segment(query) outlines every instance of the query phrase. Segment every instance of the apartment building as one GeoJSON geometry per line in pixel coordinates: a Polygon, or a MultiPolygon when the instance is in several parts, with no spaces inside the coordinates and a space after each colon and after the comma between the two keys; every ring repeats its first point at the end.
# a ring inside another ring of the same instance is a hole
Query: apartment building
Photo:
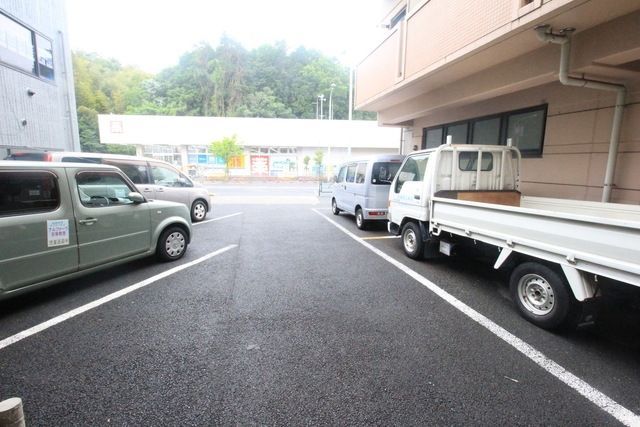
{"type": "Polygon", "coordinates": [[[15,149],[60,150],[80,150],[79,144],[71,56],[68,40],[64,0],[30,1],[0,0],[0,160],[15,149]]]}
{"type": "Polygon", "coordinates": [[[484,144],[506,144],[509,139],[522,150],[523,158],[521,190],[526,195],[636,204],[640,204],[640,0],[385,0],[381,25],[388,29],[384,38],[356,68],[356,109],[378,112],[379,125],[404,127],[410,134],[403,148],[406,153],[415,146],[426,148],[445,143],[449,135],[453,143],[484,144]]]}

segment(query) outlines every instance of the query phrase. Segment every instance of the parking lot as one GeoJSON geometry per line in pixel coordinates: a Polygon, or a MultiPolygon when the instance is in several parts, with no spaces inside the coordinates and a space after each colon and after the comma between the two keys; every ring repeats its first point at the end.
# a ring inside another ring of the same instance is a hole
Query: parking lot
{"type": "Polygon", "coordinates": [[[406,259],[398,239],[390,238],[383,224],[366,231],[357,230],[352,216],[331,214],[328,195],[317,196],[317,187],[308,184],[212,185],[214,208],[205,221],[194,226],[194,238],[184,259],[166,265],[147,258],[0,303],[0,397],[21,396],[28,425],[144,425],[351,424],[614,425],[640,422],[640,321],[635,294],[611,296],[604,303],[599,324],[560,334],[547,332],[523,321],[510,300],[504,274],[480,262],[459,258],[445,258],[429,262],[406,259]]]}

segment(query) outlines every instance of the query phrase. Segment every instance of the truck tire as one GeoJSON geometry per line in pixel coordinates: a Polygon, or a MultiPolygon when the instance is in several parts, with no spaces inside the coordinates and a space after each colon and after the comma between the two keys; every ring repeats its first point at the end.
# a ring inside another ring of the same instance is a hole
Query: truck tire
{"type": "Polygon", "coordinates": [[[358,208],[355,213],[355,219],[357,228],[361,230],[365,230],[367,228],[368,222],[364,219],[364,215],[362,209],[358,208]]]}
{"type": "Polygon", "coordinates": [[[162,261],[174,261],[183,257],[187,249],[188,243],[187,236],[183,228],[176,226],[172,226],[164,230],[160,236],[157,243],[156,252],[157,257],[162,261]]]}
{"type": "Polygon", "coordinates": [[[337,206],[337,203],[334,197],[332,200],[332,204],[331,206],[333,215],[339,215],[341,211],[337,206]]]}
{"type": "Polygon", "coordinates": [[[402,245],[405,253],[409,258],[416,259],[421,259],[423,255],[424,245],[420,228],[415,222],[407,222],[402,230],[402,245]]]}
{"type": "Polygon", "coordinates": [[[580,305],[573,296],[563,275],[546,265],[535,262],[526,262],[517,266],[513,271],[510,278],[510,289],[512,298],[517,306],[520,313],[525,319],[539,327],[549,330],[568,329],[576,326],[580,305]]]}

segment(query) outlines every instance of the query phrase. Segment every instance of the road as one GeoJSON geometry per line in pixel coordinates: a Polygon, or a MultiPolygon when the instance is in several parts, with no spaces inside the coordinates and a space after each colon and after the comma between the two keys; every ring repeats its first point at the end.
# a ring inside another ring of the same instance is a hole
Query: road
{"type": "Polygon", "coordinates": [[[357,231],[352,216],[332,216],[326,195],[317,199],[314,186],[254,185],[212,185],[216,206],[206,222],[194,227],[194,239],[184,260],[164,265],[148,258],[0,303],[0,400],[13,396],[23,397],[28,425],[301,425],[417,425],[614,425],[638,423],[640,411],[640,319],[627,298],[608,301],[599,325],[557,335],[537,328],[520,318],[509,299],[503,276],[484,264],[454,258],[420,263],[404,257],[398,240],[389,238],[383,225],[368,231],[357,231]],[[130,292],[56,323],[52,319],[123,289],[130,292]],[[157,276],[176,267],[183,268],[167,276],[157,276]],[[25,337],[18,334],[40,324],[25,337]]]}

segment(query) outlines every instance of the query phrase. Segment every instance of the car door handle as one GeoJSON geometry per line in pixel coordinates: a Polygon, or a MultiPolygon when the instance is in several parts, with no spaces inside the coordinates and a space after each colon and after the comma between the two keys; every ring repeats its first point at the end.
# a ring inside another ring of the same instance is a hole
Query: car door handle
{"type": "Polygon", "coordinates": [[[98,221],[98,219],[96,218],[85,218],[87,219],[82,219],[78,221],[80,224],[87,225],[92,225],[98,221]]]}
{"type": "Polygon", "coordinates": [[[414,199],[419,200],[420,200],[420,195],[414,195],[414,199]]]}
{"type": "Polygon", "coordinates": [[[164,192],[164,189],[161,187],[160,187],[156,189],[156,192],[164,192]]]}

